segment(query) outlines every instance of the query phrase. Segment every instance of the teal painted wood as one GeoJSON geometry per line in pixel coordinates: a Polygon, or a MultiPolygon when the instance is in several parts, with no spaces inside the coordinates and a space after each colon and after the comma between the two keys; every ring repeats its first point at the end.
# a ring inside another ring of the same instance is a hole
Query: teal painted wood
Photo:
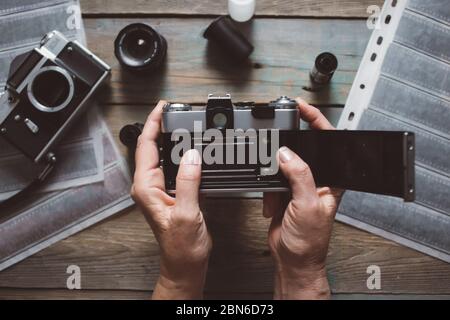
{"type": "MultiPolygon", "coordinates": [[[[154,14],[175,15],[218,15],[227,14],[227,1],[197,0],[163,0],[139,1],[107,0],[108,6],[105,0],[81,0],[82,10],[84,14],[92,15],[101,14],[101,15],[110,14],[118,15],[125,14],[131,14],[150,15],[154,14]]],[[[256,16],[285,16],[298,17],[302,16],[315,17],[368,17],[367,8],[371,5],[383,6],[383,0],[341,0],[337,1],[321,0],[258,0],[256,8],[256,16]]]]}
{"type": "Polygon", "coordinates": [[[364,21],[356,20],[278,19],[255,19],[252,24],[242,27],[255,46],[255,50],[249,62],[242,66],[235,66],[225,63],[223,58],[214,50],[208,47],[207,42],[201,35],[212,19],[198,18],[181,19],[177,18],[131,19],[85,19],[89,47],[113,67],[110,88],[100,95],[101,102],[105,104],[152,104],[162,98],[174,101],[194,103],[205,103],[208,93],[231,93],[234,100],[254,101],[264,103],[281,95],[302,96],[313,104],[345,103],[345,101],[370,35],[364,21]],[[168,40],[168,60],[164,68],[148,76],[136,77],[121,69],[113,53],[113,42],[118,31],[126,25],[138,21],[148,23],[156,28],[168,40]],[[322,51],[330,51],[338,55],[339,67],[329,87],[319,92],[313,93],[302,89],[310,86],[309,74],[316,56],[322,51]]]}

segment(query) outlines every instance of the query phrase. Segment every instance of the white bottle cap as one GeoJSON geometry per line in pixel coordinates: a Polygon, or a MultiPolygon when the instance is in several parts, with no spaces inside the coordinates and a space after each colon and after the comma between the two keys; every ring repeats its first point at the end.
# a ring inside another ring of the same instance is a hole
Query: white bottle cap
{"type": "Polygon", "coordinates": [[[255,0],[228,0],[228,8],[229,14],[233,20],[240,22],[244,22],[250,20],[253,16],[255,12],[255,0]]]}

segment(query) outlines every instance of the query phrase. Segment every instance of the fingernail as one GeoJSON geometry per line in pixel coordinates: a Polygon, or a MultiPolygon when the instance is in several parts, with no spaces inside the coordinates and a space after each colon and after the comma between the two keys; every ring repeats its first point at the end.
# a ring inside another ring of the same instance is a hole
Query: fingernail
{"type": "Polygon", "coordinates": [[[157,104],[157,107],[161,107],[160,108],[164,107],[167,103],[168,102],[164,100],[160,100],[157,104]]]}
{"type": "Polygon", "coordinates": [[[298,104],[308,104],[306,101],[299,97],[298,97],[295,99],[298,104]]]}
{"type": "Polygon", "coordinates": [[[181,164],[190,165],[200,165],[201,163],[201,158],[199,152],[195,149],[190,149],[192,150],[188,150],[184,155],[181,161],[181,164]]]}
{"type": "Polygon", "coordinates": [[[285,147],[281,147],[279,150],[279,155],[281,162],[286,163],[292,160],[293,156],[293,153],[289,148],[285,147]]]}

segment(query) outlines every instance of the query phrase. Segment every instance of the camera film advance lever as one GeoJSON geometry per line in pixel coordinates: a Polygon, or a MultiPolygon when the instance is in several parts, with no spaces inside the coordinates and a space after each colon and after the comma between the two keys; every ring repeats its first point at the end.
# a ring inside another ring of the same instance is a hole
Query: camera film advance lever
{"type": "MultiPolygon", "coordinates": [[[[181,128],[190,134],[192,146],[203,151],[211,143],[222,145],[225,159],[229,141],[212,141],[203,137],[199,138],[195,136],[195,123],[203,124],[201,130],[214,129],[224,131],[228,129],[255,130],[258,138],[263,130],[277,130],[279,134],[279,147],[286,146],[300,155],[310,167],[317,185],[400,197],[407,201],[413,201],[415,196],[414,164],[415,148],[414,134],[410,132],[396,131],[375,131],[299,130],[300,114],[295,101],[284,96],[264,106],[257,106],[251,103],[232,103],[230,96],[220,97],[210,95],[206,106],[197,107],[184,104],[169,104],[164,107],[162,122],[161,162],[166,181],[166,187],[169,193],[174,193],[178,165],[172,161],[172,151],[180,141],[173,140],[173,133],[181,128]]],[[[244,151],[246,163],[223,164],[213,163],[207,164],[203,160],[202,169],[202,179],[200,188],[202,192],[251,191],[288,191],[288,184],[281,172],[271,173],[270,168],[258,161],[250,164],[249,157],[251,141],[246,138],[244,151]]],[[[133,147],[136,143],[130,143],[130,139],[137,139],[139,129],[135,124],[132,131],[129,126],[124,128],[124,136],[128,132],[127,146],[133,147]]],[[[244,142],[235,137],[233,142],[235,150],[233,156],[236,160],[239,146],[244,142]]],[[[260,139],[255,139],[261,149],[260,139]]],[[[263,143],[271,144],[270,140],[263,143]]]]}
{"type": "Polygon", "coordinates": [[[19,196],[25,193],[44,180],[57,161],[55,150],[57,144],[88,106],[88,100],[110,73],[110,67],[88,50],[76,41],[70,41],[57,31],[52,31],[44,36],[39,47],[16,57],[11,64],[6,86],[6,91],[0,98],[0,137],[4,139],[36,164],[46,164],[45,168],[36,180],[23,190],[4,202],[0,206],[4,207],[16,201],[19,196]]]}

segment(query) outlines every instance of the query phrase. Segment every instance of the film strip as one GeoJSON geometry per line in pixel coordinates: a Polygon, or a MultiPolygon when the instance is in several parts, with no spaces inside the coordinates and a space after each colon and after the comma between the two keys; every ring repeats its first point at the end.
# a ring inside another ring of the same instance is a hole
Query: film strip
{"type": "Polygon", "coordinates": [[[353,192],[347,192],[339,209],[337,219],[395,241],[450,263],[450,158],[450,77],[450,7],[447,0],[421,0],[397,1],[387,0],[384,5],[380,18],[381,28],[374,30],[353,85],[344,110],[338,125],[340,129],[410,130],[416,133],[416,202],[409,204],[391,198],[353,192]]]}
{"type": "MultiPolygon", "coordinates": [[[[47,183],[35,194],[30,195],[29,199],[19,208],[12,210],[9,215],[0,222],[0,271],[51,245],[100,221],[134,204],[129,195],[131,183],[128,170],[116,147],[108,129],[98,114],[97,108],[94,104],[91,111],[77,125],[62,144],[60,157],[62,165],[55,168],[47,183]]],[[[60,1],[56,0],[3,0],[0,5],[0,25],[9,31],[0,40],[0,84],[5,81],[11,60],[17,55],[36,47],[44,34],[57,28],[71,40],[77,40],[81,43],[85,43],[85,36],[81,18],[79,2],[75,0],[60,1]]],[[[12,148],[0,143],[0,179],[2,183],[0,189],[0,197],[6,193],[21,186],[28,176],[26,170],[17,171],[17,167],[24,167],[16,160],[17,152],[12,148]]]]}

